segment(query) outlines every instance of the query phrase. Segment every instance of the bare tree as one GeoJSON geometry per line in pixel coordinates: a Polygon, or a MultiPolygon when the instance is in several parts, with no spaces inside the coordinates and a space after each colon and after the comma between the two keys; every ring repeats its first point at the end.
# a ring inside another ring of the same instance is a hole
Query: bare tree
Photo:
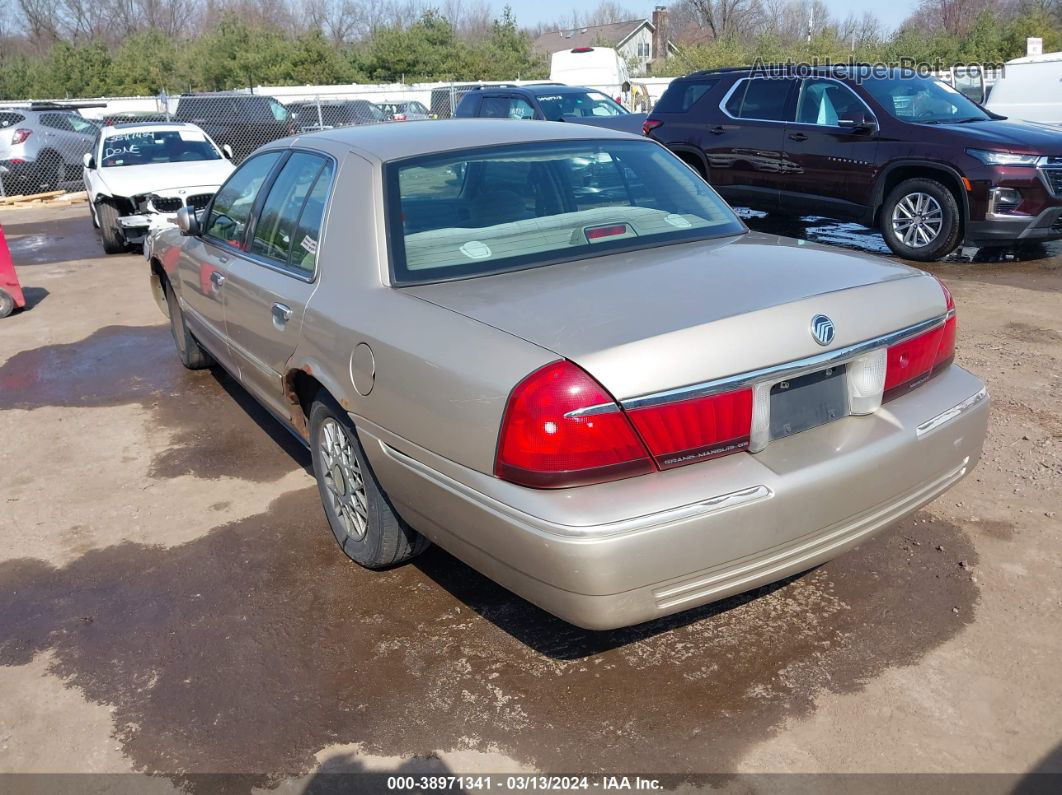
{"type": "Polygon", "coordinates": [[[690,4],[697,13],[703,23],[710,31],[714,39],[725,39],[735,37],[749,29],[749,23],[755,21],[760,14],[759,3],[755,0],[690,0],[690,4]]]}

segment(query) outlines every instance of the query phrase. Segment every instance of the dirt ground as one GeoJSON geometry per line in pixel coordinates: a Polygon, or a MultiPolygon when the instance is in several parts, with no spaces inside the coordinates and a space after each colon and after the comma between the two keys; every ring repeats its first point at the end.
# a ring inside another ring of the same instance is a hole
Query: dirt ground
{"type": "MultiPolygon", "coordinates": [[[[1062,245],[931,266],[950,285],[959,306],[959,362],[986,380],[995,403],[983,463],[969,478],[918,515],[830,564],[787,582],[639,628],[609,633],[579,631],[513,596],[436,548],[407,566],[380,574],[362,570],[341,556],[324,522],[305,452],[225,375],[182,370],[149,289],[140,254],[104,257],[84,208],[5,210],[0,217],[31,307],[0,325],[0,771],[148,772],[145,788],[168,790],[198,771],[252,773],[237,789],[298,785],[316,771],[957,772],[1062,771],[1062,245]]],[[[882,253],[881,239],[867,232],[810,218],[784,225],[753,217],[756,228],[882,253]]]]}

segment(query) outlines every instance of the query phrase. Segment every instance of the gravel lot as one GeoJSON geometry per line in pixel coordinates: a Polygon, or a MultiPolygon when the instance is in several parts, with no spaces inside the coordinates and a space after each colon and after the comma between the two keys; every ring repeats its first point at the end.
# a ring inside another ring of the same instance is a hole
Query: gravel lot
{"type": "MultiPolygon", "coordinates": [[[[248,772],[237,788],[299,784],[316,770],[702,772],[1062,772],[1062,246],[932,266],[951,286],[959,307],[959,362],[986,379],[995,404],[983,462],[973,475],[917,516],[828,565],[785,583],[637,629],[595,634],[575,629],[520,601],[436,548],[411,565],[383,573],[363,571],[340,555],[324,522],[305,453],[224,374],[183,371],[149,289],[141,255],[104,257],[84,207],[0,211],[5,232],[32,307],[0,325],[0,771],[135,771],[162,775],[147,784],[165,791],[195,772],[248,772]]],[[[759,229],[881,253],[879,236],[812,218],[783,224],[752,217],[759,229]]]]}

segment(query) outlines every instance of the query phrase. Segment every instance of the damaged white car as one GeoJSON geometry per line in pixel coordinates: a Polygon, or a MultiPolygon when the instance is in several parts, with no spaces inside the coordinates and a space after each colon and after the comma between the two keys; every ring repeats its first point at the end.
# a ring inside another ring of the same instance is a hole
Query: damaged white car
{"type": "Polygon", "coordinates": [[[103,128],[91,151],[84,156],[84,178],[93,225],[100,231],[104,251],[109,254],[119,253],[142,243],[153,230],[173,224],[178,211],[186,206],[196,210],[204,207],[233,170],[229,147],[219,147],[197,125],[185,123],[154,122],[116,125],[103,128]]]}

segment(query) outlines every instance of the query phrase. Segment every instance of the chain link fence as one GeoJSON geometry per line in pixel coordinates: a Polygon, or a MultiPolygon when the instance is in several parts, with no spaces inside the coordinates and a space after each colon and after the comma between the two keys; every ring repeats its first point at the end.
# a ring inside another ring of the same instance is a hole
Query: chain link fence
{"type": "MultiPolygon", "coordinates": [[[[515,81],[511,83],[447,83],[334,86],[264,87],[240,91],[131,97],[0,102],[0,197],[64,190],[83,190],[82,177],[86,156],[99,157],[97,149],[102,126],[154,122],[185,122],[197,125],[237,163],[268,142],[292,135],[344,126],[451,118],[464,95],[479,85],[523,85],[543,81],[515,81]]],[[[632,110],[649,110],[655,98],[650,88],[636,84],[626,92],[615,86],[592,87],[622,101],[632,110]]],[[[160,152],[159,147],[152,147],[152,158],[172,156],[175,161],[192,158],[175,144],[173,153],[160,152]]],[[[132,151],[129,164],[147,155],[132,151]]]]}

